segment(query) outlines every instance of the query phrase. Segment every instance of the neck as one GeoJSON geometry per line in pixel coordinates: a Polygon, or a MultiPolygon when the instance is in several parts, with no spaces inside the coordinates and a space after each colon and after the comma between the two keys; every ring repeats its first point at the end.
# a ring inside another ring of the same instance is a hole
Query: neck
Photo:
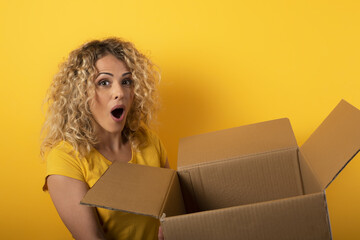
{"type": "Polygon", "coordinates": [[[99,128],[97,132],[99,143],[95,146],[97,150],[116,153],[116,152],[122,151],[120,150],[122,149],[128,145],[128,141],[123,140],[122,132],[115,133],[111,133],[99,128]]]}

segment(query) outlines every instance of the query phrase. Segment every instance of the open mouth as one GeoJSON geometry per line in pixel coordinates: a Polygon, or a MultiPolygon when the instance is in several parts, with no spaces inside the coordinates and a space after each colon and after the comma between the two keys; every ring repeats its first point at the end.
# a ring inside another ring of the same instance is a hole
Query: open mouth
{"type": "Polygon", "coordinates": [[[111,113],[114,118],[119,119],[120,119],[124,111],[124,109],[122,108],[117,108],[113,110],[112,109],[111,113]]]}

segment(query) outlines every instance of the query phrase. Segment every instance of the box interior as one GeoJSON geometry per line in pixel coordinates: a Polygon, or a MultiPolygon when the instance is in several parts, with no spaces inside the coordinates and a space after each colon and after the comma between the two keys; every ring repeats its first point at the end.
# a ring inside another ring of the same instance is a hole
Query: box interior
{"type": "Polygon", "coordinates": [[[241,157],[223,161],[194,166],[185,170],[179,170],[178,173],[183,192],[189,194],[185,199],[187,199],[186,205],[187,209],[196,204],[197,208],[190,211],[203,211],[223,208],[289,197],[301,195],[303,194],[302,184],[297,157],[297,148],[290,148],[290,149],[271,152],[241,157]]]}

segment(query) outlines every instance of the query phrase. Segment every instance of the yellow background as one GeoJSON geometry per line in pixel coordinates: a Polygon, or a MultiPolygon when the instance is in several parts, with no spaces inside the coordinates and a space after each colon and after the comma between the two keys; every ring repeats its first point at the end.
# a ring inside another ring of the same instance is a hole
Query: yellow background
{"type": "MultiPolygon", "coordinates": [[[[182,137],[222,129],[283,117],[290,118],[299,146],[303,143],[342,98],[360,108],[360,64],[359,1],[285,0],[205,1],[184,0],[180,1],[154,0],[96,0],[92,1],[78,0],[48,1],[42,0],[24,1],[10,1],[0,0],[0,80],[1,141],[0,208],[0,239],[70,239],[70,235],[59,218],[47,193],[42,193],[44,167],[39,157],[39,133],[44,117],[41,107],[43,98],[58,65],[71,50],[88,40],[110,36],[119,36],[134,42],[138,48],[147,53],[162,70],[163,79],[160,88],[162,107],[158,120],[158,131],[168,150],[171,166],[176,166],[178,140],[182,137]]],[[[334,239],[353,239],[360,234],[359,222],[360,210],[360,163],[358,159],[349,164],[327,191],[331,222],[334,239]]]]}

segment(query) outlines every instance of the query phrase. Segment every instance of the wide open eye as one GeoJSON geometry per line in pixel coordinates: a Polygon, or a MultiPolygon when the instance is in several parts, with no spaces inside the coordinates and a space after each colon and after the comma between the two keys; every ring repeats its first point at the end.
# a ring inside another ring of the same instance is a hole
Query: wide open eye
{"type": "Polygon", "coordinates": [[[110,85],[110,81],[106,79],[102,80],[100,80],[97,84],[97,85],[102,86],[106,86],[110,85]]]}
{"type": "Polygon", "coordinates": [[[129,87],[133,85],[133,80],[130,78],[126,78],[122,80],[121,83],[123,86],[129,86],[129,87]]]}

